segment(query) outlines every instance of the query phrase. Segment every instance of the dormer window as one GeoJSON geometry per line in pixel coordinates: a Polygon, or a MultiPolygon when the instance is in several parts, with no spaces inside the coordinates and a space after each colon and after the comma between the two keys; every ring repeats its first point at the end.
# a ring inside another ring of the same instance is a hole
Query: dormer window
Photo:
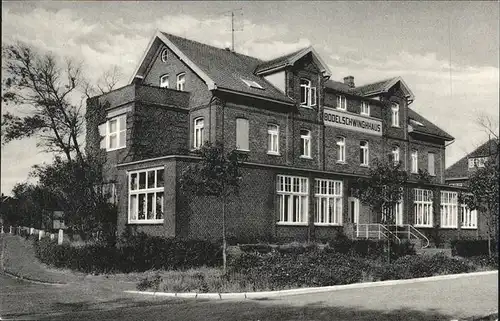
{"type": "Polygon", "coordinates": [[[160,76],[160,88],[169,88],[169,75],[167,74],[160,76]]]}
{"type": "Polygon", "coordinates": [[[337,109],[345,111],[347,107],[347,103],[346,98],[345,96],[340,95],[338,96],[337,97],[337,109]]]}
{"type": "Polygon", "coordinates": [[[177,84],[176,89],[180,91],[184,91],[185,87],[185,73],[180,73],[182,74],[177,75],[177,84]]]}
{"type": "Polygon", "coordinates": [[[316,96],[316,87],[312,87],[311,85],[311,81],[307,79],[301,77],[300,82],[300,90],[301,106],[307,107],[311,107],[316,106],[317,97],[316,96]]]}
{"type": "Polygon", "coordinates": [[[369,116],[370,114],[370,106],[368,102],[362,102],[361,105],[361,109],[360,114],[363,115],[369,116]]]}
{"type": "Polygon", "coordinates": [[[251,80],[241,79],[246,85],[252,88],[263,89],[264,89],[263,87],[256,82],[251,80]]]}

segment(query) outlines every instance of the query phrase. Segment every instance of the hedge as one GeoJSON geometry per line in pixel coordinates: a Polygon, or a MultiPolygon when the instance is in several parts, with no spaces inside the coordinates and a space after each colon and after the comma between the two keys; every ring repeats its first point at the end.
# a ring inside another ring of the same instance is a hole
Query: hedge
{"type": "MultiPolygon", "coordinates": [[[[488,240],[455,240],[451,242],[452,251],[454,255],[465,257],[477,256],[488,255],[488,240]]],[[[491,241],[492,251],[495,251],[495,242],[491,241]]]]}
{"type": "Polygon", "coordinates": [[[130,236],[122,240],[120,247],[113,247],[101,244],[91,244],[75,247],[68,244],[58,245],[56,241],[45,238],[39,241],[34,239],[36,255],[43,263],[61,268],[68,268],[86,273],[135,272],[141,272],[152,269],[185,269],[202,266],[218,266],[221,261],[221,250],[219,245],[205,241],[197,240],[183,241],[158,237],[151,237],[141,233],[135,236],[130,236]]]}

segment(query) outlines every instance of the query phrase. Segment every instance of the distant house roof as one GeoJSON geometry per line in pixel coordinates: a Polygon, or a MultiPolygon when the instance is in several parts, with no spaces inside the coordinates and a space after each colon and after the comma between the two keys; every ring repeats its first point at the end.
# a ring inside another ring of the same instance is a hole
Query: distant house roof
{"type": "Polygon", "coordinates": [[[357,93],[355,93],[349,85],[345,84],[345,83],[332,80],[328,80],[325,84],[326,87],[334,90],[337,91],[353,95],[362,97],[362,95],[360,95],[357,93]]]}
{"type": "Polygon", "coordinates": [[[454,140],[454,138],[449,134],[422,116],[412,109],[408,107],[408,119],[410,120],[410,124],[412,128],[413,132],[430,135],[437,136],[449,141],[454,140]]]}
{"type": "Polygon", "coordinates": [[[480,146],[472,152],[465,156],[445,170],[445,175],[446,179],[461,178],[468,176],[468,158],[483,157],[488,156],[493,154],[494,155],[499,153],[499,144],[497,139],[491,139],[480,146]]]}

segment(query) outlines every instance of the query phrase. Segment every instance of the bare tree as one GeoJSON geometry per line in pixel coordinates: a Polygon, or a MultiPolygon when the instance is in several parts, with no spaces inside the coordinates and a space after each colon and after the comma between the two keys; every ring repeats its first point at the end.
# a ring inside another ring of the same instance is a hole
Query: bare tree
{"type": "Polygon", "coordinates": [[[493,138],[497,140],[499,139],[499,133],[498,135],[499,126],[498,121],[493,120],[488,116],[484,114],[480,114],[482,115],[479,115],[476,122],[490,138],[493,138]]]}

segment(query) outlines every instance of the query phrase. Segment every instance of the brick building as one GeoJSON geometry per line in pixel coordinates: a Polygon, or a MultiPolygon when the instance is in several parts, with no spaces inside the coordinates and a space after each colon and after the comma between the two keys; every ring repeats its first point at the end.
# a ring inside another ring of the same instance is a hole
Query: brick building
{"type": "Polygon", "coordinates": [[[359,236],[360,230],[369,234],[378,228],[379,218],[351,195],[351,185],[359,177],[366,176],[375,158],[399,160],[412,177],[397,210],[397,223],[417,238],[435,233],[437,226],[440,236],[449,239],[465,236],[476,237],[479,232],[477,218],[472,221],[460,213],[461,205],[457,203],[457,192],[460,188],[446,185],[444,179],[446,143],[454,140],[451,136],[410,108],[415,96],[401,77],[355,87],[354,77],[346,76],[343,82],[332,81],[332,73],[312,46],[269,61],[265,61],[157,31],[150,42],[128,85],[88,101],[87,116],[87,149],[106,158],[104,176],[115,192],[119,210],[118,233],[129,229],[167,237],[202,239],[221,239],[221,205],[214,198],[187,196],[179,190],[179,174],[190,164],[199,160],[191,153],[206,141],[222,141],[227,148],[236,148],[249,155],[244,167],[240,194],[231,198],[227,207],[227,236],[239,242],[289,240],[323,240],[332,238],[342,232],[349,236],[359,236]],[[432,183],[424,185],[418,183],[418,169],[428,170],[432,177],[432,183]]]}

